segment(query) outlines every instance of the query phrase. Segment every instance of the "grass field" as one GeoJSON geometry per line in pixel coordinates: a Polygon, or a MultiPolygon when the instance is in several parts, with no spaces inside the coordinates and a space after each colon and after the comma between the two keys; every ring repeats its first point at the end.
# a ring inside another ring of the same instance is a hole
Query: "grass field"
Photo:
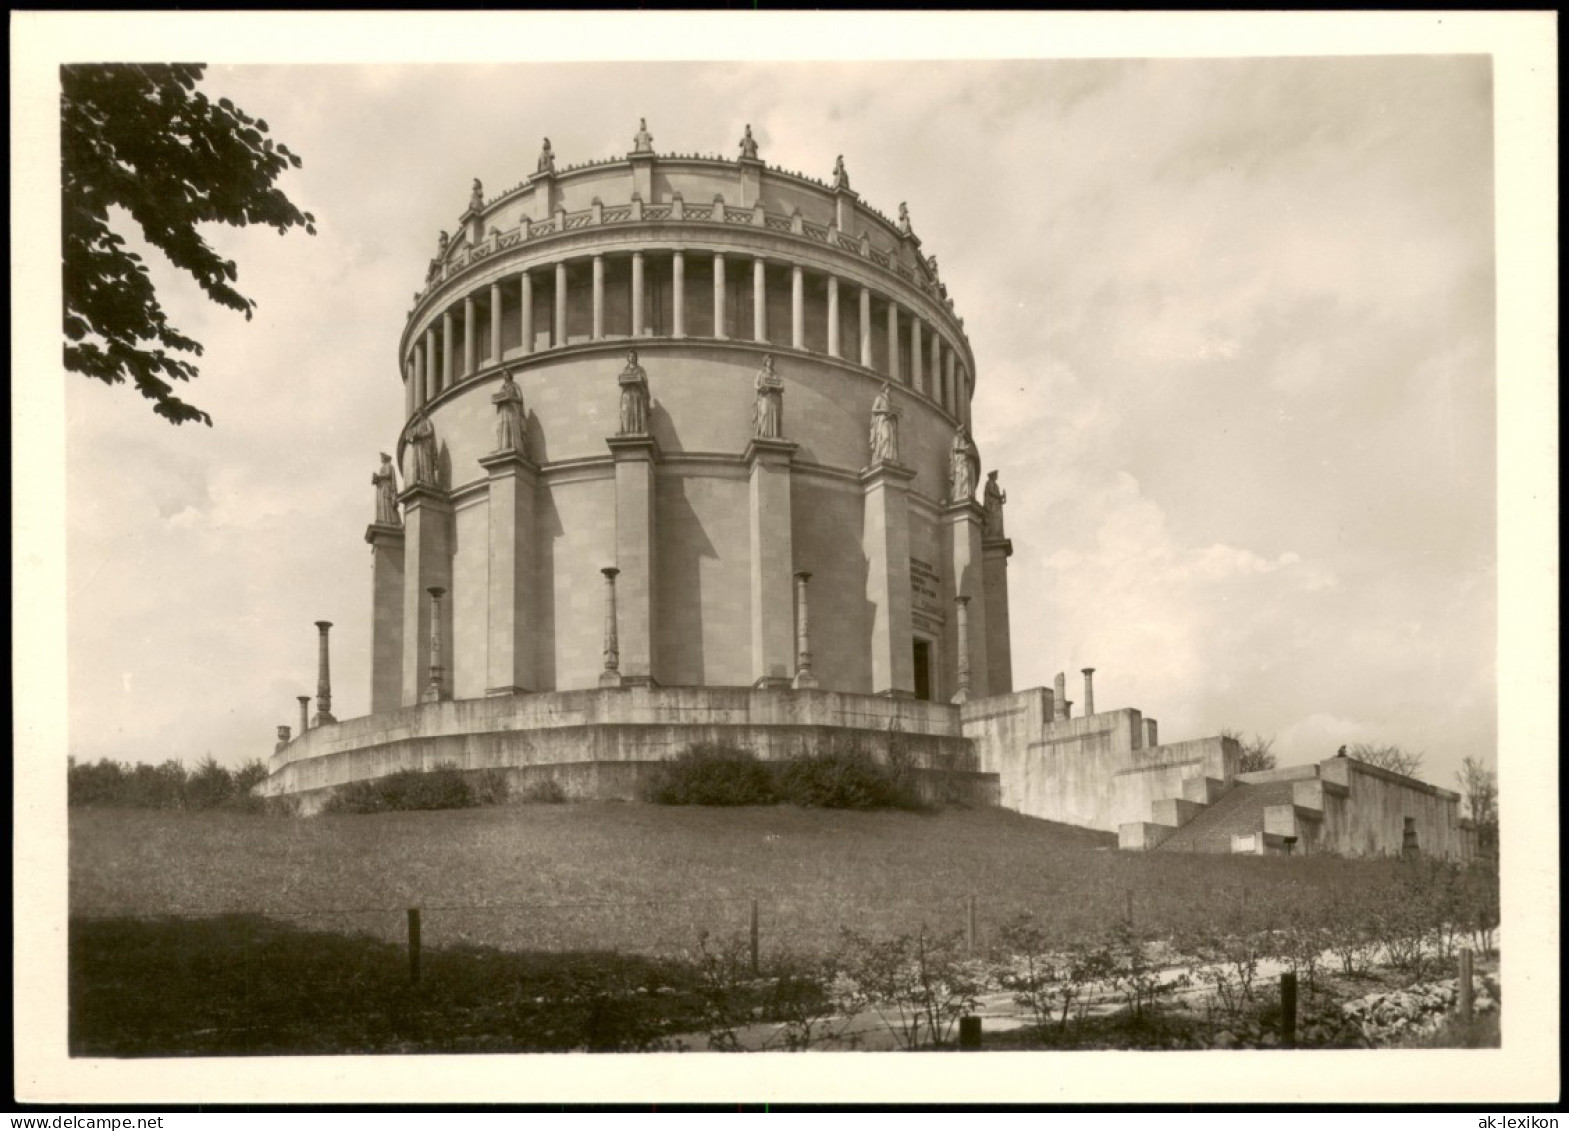
{"type": "Polygon", "coordinates": [[[716,809],[591,803],[296,819],[122,810],[71,811],[70,907],[75,916],[139,916],[256,913],[319,929],[401,939],[405,908],[421,907],[426,945],[473,943],[525,949],[614,949],[651,955],[691,948],[701,930],[720,935],[746,930],[750,900],[757,899],[763,945],[816,951],[833,946],[842,925],[873,933],[961,929],[971,896],[982,935],[1025,909],[1072,937],[1126,914],[1130,892],[1136,921],[1156,929],[1176,928],[1250,893],[1255,901],[1306,885],[1321,889],[1353,883],[1383,866],[1369,863],[1118,853],[1110,836],[991,810],[949,810],[934,814],[860,813],[780,807],[716,809]]]}
{"type": "Polygon", "coordinates": [[[1028,910],[1059,941],[1095,938],[1132,908],[1135,924],[1160,937],[1241,909],[1257,915],[1326,907],[1385,891],[1399,863],[1117,853],[1112,837],[994,810],[859,813],[777,807],[726,809],[589,803],[292,819],[237,814],[77,809],[70,814],[71,1048],[77,1056],[660,1048],[671,1033],[702,1031],[706,1000],[698,939],[744,940],[755,899],[763,961],[833,951],[845,926],[868,936],[963,931],[972,897],[982,949],[1015,914],[1028,910]],[[406,909],[421,909],[423,978],[410,984],[406,909]]]}

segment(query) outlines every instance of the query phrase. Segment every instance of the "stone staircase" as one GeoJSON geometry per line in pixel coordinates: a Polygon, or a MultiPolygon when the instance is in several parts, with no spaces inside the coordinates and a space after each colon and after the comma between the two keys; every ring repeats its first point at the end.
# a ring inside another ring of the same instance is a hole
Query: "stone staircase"
{"type": "Polygon", "coordinates": [[[1315,844],[1322,824],[1325,794],[1346,797],[1346,786],[1301,774],[1274,780],[1267,773],[1256,776],[1265,780],[1223,782],[1208,778],[1190,779],[1184,783],[1183,796],[1153,802],[1150,821],[1120,827],[1119,847],[1170,852],[1234,853],[1306,852],[1315,844]]]}

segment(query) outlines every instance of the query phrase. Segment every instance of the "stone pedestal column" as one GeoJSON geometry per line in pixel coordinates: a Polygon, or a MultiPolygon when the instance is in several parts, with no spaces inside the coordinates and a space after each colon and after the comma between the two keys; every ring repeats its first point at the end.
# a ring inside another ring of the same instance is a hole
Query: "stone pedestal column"
{"type": "Polygon", "coordinates": [[[427,591],[434,586],[449,588],[451,583],[452,509],[445,493],[424,484],[417,484],[399,496],[404,508],[404,567],[401,700],[403,707],[418,704],[427,681],[429,664],[426,649],[431,636],[431,606],[427,591]]]}
{"type": "Polygon", "coordinates": [[[591,336],[595,341],[604,338],[604,288],[605,276],[603,255],[593,255],[592,260],[592,325],[591,336]]]}
{"type": "Polygon", "coordinates": [[[616,582],[619,571],[616,567],[606,567],[601,570],[606,582],[604,624],[602,649],[603,663],[598,685],[603,688],[619,688],[624,685],[620,673],[618,616],[616,582]]]}
{"type": "Polygon", "coordinates": [[[749,492],[751,577],[750,581],[752,675],[753,687],[784,687],[790,684],[793,657],[791,626],[792,514],[791,463],[797,444],[783,439],[756,438],[749,443],[744,458],[750,469],[749,492]]]}
{"type": "Polygon", "coordinates": [[[1144,722],[1145,729],[1144,742],[1146,749],[1152,749],[1158,746],[1158,725],[1157,720],[1145,717],[1144,722]]]}
{"type": "Polygon", "coordinates": [[[660,452],[652,436],[615,436],[607,439],[615,465],[616,518],[616,555],[621,577],[619,588],[620,626],[620,666],[623,682],[637,686],[653,683],[657,626],[656,585],[656,507],[655,474],[660,452]]]}
{"type": "Polygon", "coordinates": [[[896,382],[900,381],[899,320],[898,305],[890,299],[887,306],[887,336],[888,370],[890,379],[896,382]]]}
{"type": "Polygon", "coordinates": [[[490,287],[489,320],[489,333],[490,341],[489,360],[492,365],[500,362],[502,353],[502,288],[500,283],[492,283],[490,287]]]}
{"type": "Polygon", "coordinates": [[[287,725],[279,725],[277,728],[277,740],[275,744],[275,753],[280,752],[290,743],[291,728],[287,725]]]}
{"type": "Polygon", "coordinates": [[[716,252],[713,257],[713,317],[714,329],[713,336],[717,339],[724,339],[728,337],[726,325],[726,303],[725,256],[716,252]]]}
{"type": "Polygon", "coordinates": [[[933,332],[929,340],[930,358],[928,371],[933,389],[933,396],[945,409],[949,407],[949,399],[944,381],[941,358],[942,354],[942,340],[939,333],[933,332]]]}
{"type": "Polygon", "coordinates": [[[1069,704],[1066,698],[1066,680],[1065,673],[1059,672],[1054,678],[1053,722],[1067,720],[1069,704]]]}
{"type": "Polygon", "coordinates": [[[404,611],[404,529],[400,526],[373,523],[366,529],[365,538],[372,550],[372,618],[370,714],[375,714],[398,709],[402,704],[402,679],[404,611]]]}
{"type": "Polygon", "coordinates": [[[443,391],[452,387],[456,377],[456,338],[453,327],[453,315],[449,309],[442,314],[442,333],[443,341],[441,374],[438,388],[443,391]]]}
{"type": "Polygon", "coordinates": [[[819,683],[811,670],[811,657],[809,635],[808,595],[807,586],[812,574],[807,571],[799,571],[794,574],[796,588],[796,672],[792,685],[794,689],[815,689],[819,683]]]}
{"type": "Polygon", "coordinates": [[[632,289],[632,319],[631,336],[636,337],[645,336],[645,300],[644,257],[642,252],[633,252],[631,265],[632,275],[631,281],[632,289]]]}
{"type": "Polygon", "coordinates": [[[758,342],[768,342],[767,325],[766,265],[763,258],[759,257],[753,259],[753,339],[758,342]]]}
{"type": "Polygon", "coordinates": [[[487,695],[509,695],[534,688],[534,642],[537,629],[534,525],[537,467],[518,452],[501,452],[478,459],[488,476],[488,548],[489,554],[487,695]]]}
{"type": "Polygon", "coordinates": [[[526,354],[532,353],[534,336],[533,317],[533,293],[532,276],[527,270],[520,275],[520,321],[521,353],[526,354]]]}
{"type": "Polygon", "coordinates": [[[916,472],[900,464],[880,462],[862,471],[860,477],[863,493],[863,549],[868,561],[866,597],[873,609],[871,652],[873,693],[904,697],[913,696],[915,687],[911,629],[911,599],[908,488],[916,472]]]}
{"type": "Polygon", "coordinates": [[[872,348],[871,305],[871,293],[868,287],[862,286],[859,291],[859,362],[862,367],[871,368],[873,363],[872,348]]]}
{"type": "Polygon", "coordinates": [[[685,285],[684,252],[675,251],[672,258],[672,337],[685,337],[685,320],[684,316],[685,300],[685,285]]]}
{"type": "Polygon", "coordinates": [[[440,368],[436,332],[433,326],[426,330],[422,357],[423,389],[422,404],[427,403],[435,398],[439,392],[439,374],[440,368]]]}
{"type": "Polygon", "coordinates": [[[961,594],[954,597],[956,612],[957,662],[957,688],[951,699],[952,703],[961,705],[969,701],[971,695],[972,667],[970,657],[970,638],[968,620],[969,596],[961,594]]]}
{"type": "Polygon", "coordinates": [[[567,267],[564,261],[555,264],[554,281],[554,315],[552,337],[552,344],[558,347],[567,344],[567,267]]]}
{"type": "Polygon", "coordinates": [[[417,405],[417,386],[415,380],[415,374],[416,370],[413,351],[405,361],[404,370],[405,400],[405,419],[412,417],[417,405]]]}
{"type": "Polygon", "coordinates": [[[319,635],[319,657],[316,726],[335,723],[336,719],[331,712],[331,692],[329,646],[329,634],[332,623],[324,620],[315,622],[319,635]]]}
{"type": "Polygon", "coordinates": [[[1081,668],[1084,680],[1083,715],[1088,716],[1095,714],[1093,692],[1093,678],[1094,668],[1081,668]]]}
{"type": "Polygon", "coordinates": [[[912,315],[910,329],[911,385],[917,392],[926,392],[925,382],[922,370],[923,345],[922,336],[922,325],[918,317],[912,315]]]}
{"type": "Polygon", "coordinates": [[[442,632],[442,597],[447,593],[444,587],[436,586],[428,589],[431,606],[430,623],[431,633],[427,682],[421,697],[423,702],[435,702],[450,698],[443,661],[442,632]]]}
{"type": "MultiPolygon", "coordinates": [[[[949,568],[945,586],[950,597],[984,592],[984,574],[982,552],[983,507],[972,501],[962,501],[945,506],[943,517],[948,553],[949,568]]],[[[991,694],[988,659],[985,649],[972,649],[969,658],[971,694],[978,696],[991,694]]],[[[973,638],[984,641],[989,637],[985,600],[968,605],[968,629],[973,638]]],[[[949,670],[958,671],[957,637],[944,643],[952,664],[949,670]]]]}
{"type": "Polygon", "coordinates": [[[298,733],[302,736],[309,730],[309,705],[311,700],[311,696],[296,696],[299,707],[299,722],[298,733]]]}
{"type": "Polygon", "coordinates": [[[994,695],[1013,692],[1011,660],[1011,640],[1007,563],[1013,549],[1009,539],[983,540],[982,548],[985,614],[987,630],[984,639],[988,676],[988,693],[994,695]]]}
{"type": "Polygon", "coordinates": [[[841,334],[839,296],[839,282],[837,276],[829,275],[827,282],[827,326],[828,336],[827,353],[836,358],[841,357],[841,334]]]}
{"type": "Polygon", "coordinates": [[[792,265],[791,274],[791,346],[796,349],[804,349],[804,272],[800,265],[792,265]]]}

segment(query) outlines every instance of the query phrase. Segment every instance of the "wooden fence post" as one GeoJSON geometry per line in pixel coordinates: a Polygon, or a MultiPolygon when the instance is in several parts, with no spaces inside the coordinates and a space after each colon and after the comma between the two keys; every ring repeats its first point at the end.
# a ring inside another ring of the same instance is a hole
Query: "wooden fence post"
{"type": "Polygon", "coordinates": [[[1281,1048],[1296,1048],[1296,1038],[1297,974],[1288,971],[1280,975],[1281,1025],[1281,1048]]]}
{"type": "Polygon", "coordinates": [[[1457,989],[1459,1011],[1463,1019],[1469,1022],[1473,1017],[1474,1010],[1473,979],[1473,951],[1469,948],[1460,948],[1459,953],[1459,965],[1457,989]]]}
{"type": "Polygon", "coordinates": [[[972,955],[976,952],[978,938],[977,929],[977,897],[971,894],[967,900],[966,933],[966,943],[967,951],[972,955]]]}
{"type": "Polygon", "coordinates": [[[959,1051],[977,1051],[981,1049],[982,1039],[982,1018],[978,1016],[962,1016],[959,1022],[959,1051]]]}
{"type": "Polygon", "coordinates": [[[408,908],[407,913],[407,924],[410,979],[411,984],[416,985],[420,984],[421,938],[421,914],[419,908],[408,908]]]}
{"type": "Polygon", "coordinates": [[[759,971],[759,925],[758,900],[754,897],[750,902],[749,924],[750,946],[750,965],[752,974],[756,976],[759,971]]]}

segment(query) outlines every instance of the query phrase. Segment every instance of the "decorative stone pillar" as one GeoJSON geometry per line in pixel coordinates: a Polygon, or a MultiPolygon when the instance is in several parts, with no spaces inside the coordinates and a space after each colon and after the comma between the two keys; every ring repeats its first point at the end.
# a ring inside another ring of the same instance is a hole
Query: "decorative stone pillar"
{"type": "Polygon", "coordinates": [[[792,685],[794,689],[815,689],[819,683],[811,670],[811,656],[809,638],[808,594],[807,585],[812,575],[807,570],[794,573],[796,601],[796,672],[792,685]]]}
{"type": "Polygon", "coordinates": [[[632,322],[631,333],[633,337],[645,336],[645,300],[644,257],[642,252],[633,252],[631,261],[632,279],[632,322]]]}
{"type": "Polygon", "coordinates": [[[783,439],[753,437],[743,456],[749,468],[750,571],[752,680],[753,687],[789,687],[793,665],[790,567],[793,560],[791,466],[797,444],[783,439]]]}
{"type": "Polygon", "coordinates": [[[956,380],[955,359],[955,352],[952,347],[945,344],[943,352],[943,360],[945,381],[950,401],[950,409],[954,416],[962,418],[960,389],[956,380]]]}
{"type": "Polygon", "coordinates": [[[961,594],[954,597],[956,610],[957,662],[957,689],[950,702],[956,704],[968,703],[971,693],[972,672],[970,658],[970,643],[968,617],[969,596],[961,594]]]}
{"type": "Polygon", "coordinates": [[[311,700],[311,696],[296,696],[299,707],[299,722],[298,733],[303,736],[309,728],[309,705],[311,700]]]}
{"type": "Polygon", "coordinates": [[[1093,674],[1095,669],[1091,667],[1081,669],[1084,679],[1083,713],[1086,717],[1095,714],[1093,692],[1093,674]]]}
{"type": "Polygon", "coordinates": [[[919,317],[912,314],[910,329],[911,387],[921,393],[926,392],[925,380],[922,370],[923,347],[922,334],[922,325],[919,317]]]}
{"type": "MultiPolygon", "coordinates": [[[[948,560],[947,576],[943,579],[945,593],[952,598],[982,590],[984,585],[984,570],[982,546],[984,511],[981,505],[970,499],[945,506],[942,516],[948,560]]],[[[969,667],[969,692],[979,697],[991,694],[988,657],[984,649],[969,649],[964,661],[969,667]]],[[[987,608],[984,601],[968,604],[966,622],[971,635],[982,642],[987,639],[987,608]]],[[[957,650],[961,643],[956,633],[948,636],[943,645],[949,658],[948,669],[957,673],[961,665],[957,650]]]]}
{"type": "Polygon", "coordinates": [[[762,257],[755,257],[753,261],[753,339],[758,342],[768,342],[767,327],[766,263],[762,257]]]}
{"type": "Polygon", "coordinates": [[[888,373],[891,380],[900,382],[899,317],[897,305],[891,298],[887,305],[887,337],[888,373]]]}
{"type": "Polygon", "coordinates": [[[604,256],[597,254],[592,257],[592,328],[591,335],[594,340],[601,340],[604,336],[604,256]]]}
{"type": "Polygon", "coordinates": [[[421,408],[427,402],[426,350],[424,337],[415,341],[413,354],[415,366],[414,375],[415,390],[414,401],[414,409],[421,408]]]}
{"type": "Polygon", "coordinates": [[[726,326],[726,303],[725,258],[721,253],[715,253],[713,257],[713,315],[714,329],[713,336],[717,339],[724,339],[728,337],[726,326]]]}
{"type": "Polygon", "coordinates": [[[622,682],[635,686],[653,683],[657,629],[656,491],[656,469],[659,457],[657,444],[651,435],[608,437],[615,470],[616,518],[615,522],[616,554],[621,578],[619,601],[626,614],[619,629],[622,682]]]}
{"type": "Polygon", "coordinates": [[[911,625],[911,601],[909,515],[908,491],[916,472],[900,464],[878,462],[860,473],[863,496],[863,552],[867,559],[866,599],[872,608],[871,659],[873,693],[911,698],[915,691],[911,625]]]}
{"type": "Polygon", "coordinates": [[[319,635],[319,656],[318,677],[316,726],[335,723],[336,719],[331,712],[331,692],[329,646],[328,636],[332,623],[324,620],[315,622],[319,635]]]}
{"type": "Polygon", "coordinates": [[[436,331],[433,325],[426,329],[423,354],[424,386],[424,404],[434,399],[440,391],[440,370],[436,331]]]}
{"type": "Polygon", "coordinates": [[[988,672],[988,693],[994,695],[1010,693],[1013,689],[1012,678],[1008,583],[1008,559],[1013,551],[1011,540],[1003,539],[983,539],[982,548],[985,611],[987,631],[984,637],[988,672]]]}
{"type": "Polygon", "coordinates": [[[280,752],[290,743],[291,728],[287,725],[279,725],[277,728],[277,740],[275,744],[275,753],[280,752]]]}
{"type": "Polygon", "coordinates": [[[554,291],[554,314],[552,344],[557,347],[567,345],[567,301],[568,297],[567,274],[567,264],[563,261],[555,264],[554,291]]]}
{"type": "Polygon", "coordinates": [[[431,587],[451,588],[451,544],[453,518],[451,505],[444,491],[430,484],[414,484],[400,495],[404,520],[402,665],[401,705],[406,707],[420,703],[429,668],[424,648],[431,637],[431,603],[425,598],[431,587]]]}
{"type": "Polygon", "coordinates": [[[456,371],[456,339],[453,329],[453,316],[450,309],[442,313],[442,330],[443,342],[441,376],[438,387],[443,391],[452,387],[455,381],[456,371]]]}
{"type": "Polygon", "coordinates": [[[804,349],[804,275],[802,267],[798,264],[791,267],[791,346],[796,349],[804,349]]]}
{"type": "Polygon", "coordinates": [[[1072,715],[1071,710],[1073,703],[1072,701],[1064,701],[1063,706],[1063,713],[1062,717],[1064,721],[1071,719],[1072,715]]]}
{"type": "Polygon", "coordinates": [[[1153,749],[1159,745],[1158,738],[1158,727],[1157,720],[1145,717],[1144,721],[1145,733],[1144,737],[1146,749],[1153,749]]]}
{"type": "Polygon", "coordinates": [[[404,530],[401,526],[372,523],[366,528],[365,539],[372,550],[372,620],[370,711],[375,714],[398,709],[402,704],[402,679],[405,581],[404,530]]]}
{"type": "Polygon", "coordinates": [[[534,328],[533,323],[533,291],[532,276],[530,272],[522,271],[520,278],[520,324],[521,352],[526,355],[533,351],[534,328]]]}
{"type": "Polygon", "coordinates": [[[605,567],[600,571],[606,580],[604,633],[603,644],[603,666],[599,679],[599,686],[603,688],[619,688],[624,685],[619,670],[618,613],[617,609],[616,580],[619,570],[615,567],[605,567]]]}
{"type": "Polygon", "coordinates": [[[873,363],[872,353],[871,306],[871,293],[869,288],[862,286],[859,292],[859,362],[862,367],[871,368],[873,363]]]}
{"type": "Polygon", "coordinates": [[[841,357],[841,334],[838,277],[830,274],[827,281],[827,332],[828,336],[827,351],[830,356],[837,358],[841,357]]]}
{"type": "Polygon", "coordinates": [[[944,388],[941,361],[942,340],[940,334],[934,331],[929,338],[930,359],[929,370],[931,383],[933,387],[933,399],[937,400],[944,408],[948,407],[947,396],[944,388]]]}
{"type": "Polygon", "coordinates": [[[441,599],[447,591],[442,587],[436,586],[427,590],[431,600],[430,626],[431,630],[428,680],[422,696],[423,702],[436,702],[450,697],[446,690],[445,672],[442,663],[442,639],[441,626],[442,618],[441,599]]]}
{"type": "Polygon", "coordinates": [[[685,288],[684,253],[678,250],[673,253],[672,262],[672,336],[680,338],[685,336],[685,321],[684,317],[685,297],[685,288]]]}
{"type": "Polygon", "coordinates": [[[489,321],[490,345],[489,362],[493,365],[500,362],[502,355],[502,308],[503,304],[501,283],[491,283],[490,290],[489,321]]]}
{"type": "Polygon", "coordinates": [[[1053,711],[1053,722],[1064,721],[1068,716],[1068,702],[1066,698],[1066,673],[1060,672],[1055,675],[1054,686],[1053,711]]]}
{"type": "Polygon", "coordinates": [[[530,690],[535,686],[534,636],[536,632],[535,505],[538,468],[520,452],[506,451],[482,457],[478,461],[488,474],[488,651],[486,695],[491,696],[509,695],[530,690]]]}
{"type": "Polygon", "coordinates": [[[414,353],[418,351],[411,351],[405,361],[403,369],[403,375],[405,391],[405,418],[412,417],[417,405],[417,394],[416,390],[414,353]]]}

